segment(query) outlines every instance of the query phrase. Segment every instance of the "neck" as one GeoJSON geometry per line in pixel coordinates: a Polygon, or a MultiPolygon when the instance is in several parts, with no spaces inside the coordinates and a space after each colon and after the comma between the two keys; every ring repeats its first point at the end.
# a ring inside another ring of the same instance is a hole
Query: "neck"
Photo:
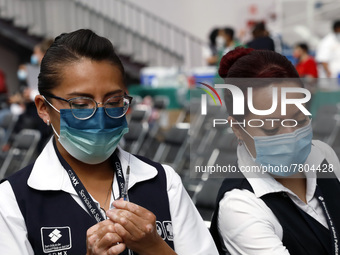
{"type": "Polygon", "coordinates": [[[61,155],[75,172],[87,191],[89,192],[105,211],[109,209],[113,179],[114,179],[114,168],[111,163],[110,159],[107,160],[99,164],[94,165],[90,165],[82,162],[72,157],[62,146],[58,141],[56,141],[57,149],[61,155]]]}
{"type": "Polygon", "coordinates": [[[233,45],[234,43],[234,41],[232,40],[228,42],[227,43],[228,48],[229,47],[233,45]]]}
{"type": "Polygon", "coordinates": [[[106,178],[112,179],[112,174],[113,176],[114,169],[111,163],[110,159],[107,160],[101,163],[93,165],[89,164],[87,164],[76,159],[69,154],[57,140],[56,139],[56,144],[59,152],[81,180],[83,183],[83,179],[95,180],[99,180],[97,181],[108,179],[106,178]]]}
{"type": "Polygon", "coordinates": [[[300,62],[302,62],[306,61],[309,57],[309,55],[307,54],[302,54],[300,58],[300,62]]]}
{"type": "Polygon", "coordinates": [[[301,200],[302,201],[307,204],[306,197],[306,192],[307,188],[306,179],[303,173],[299,173],[292,176],[293,177],[281,178],[275,178],[276,180],[277,181],[290,190],[300,198],[301,200]]]}

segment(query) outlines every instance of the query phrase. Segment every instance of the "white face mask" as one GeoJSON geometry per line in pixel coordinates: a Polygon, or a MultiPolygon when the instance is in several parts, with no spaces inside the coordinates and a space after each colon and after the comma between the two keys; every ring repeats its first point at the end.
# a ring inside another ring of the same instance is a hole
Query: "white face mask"
{"type": "Polygon", "coordinates": [[[226,47],[225,46],[226,42],[224,37],[222,36],[217,36],[216,39],[216,45],[218,49],[226,47]]]}
{"type": "Polygon", "coordinates": [[[288,133],[270,136],[251,136],[240,124],[240,127],[254,140],[256,155],[255,160],[246,145],[246,148],[255,162],[262,166],[269,167],[268,172],[274,175],[281,176],[289,176],[295,173],[296,168],[292,167],[292,164],[300,165],[304,164],[311,150],[313,133],[312,132],[311,121],[305,126],[300,128],[291,133],[288,133]],[[281,167],[286,167],[287,171],[283,171],[281,167]],[[280,171],[274,171],[275,167],[280,171]]]}

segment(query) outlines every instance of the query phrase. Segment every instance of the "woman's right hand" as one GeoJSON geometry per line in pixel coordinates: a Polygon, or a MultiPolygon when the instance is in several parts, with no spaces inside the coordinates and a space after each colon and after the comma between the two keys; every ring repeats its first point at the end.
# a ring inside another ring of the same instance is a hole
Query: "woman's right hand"
{"type": "Polygon", "coordinates": [[[87,235],[86,239],[87,247],[87,251],[86,255],[114,255],[119,254],[125,250],[126,246],[123,242],[122,238],[117,234],[115,230],[114,223],[110,220],[106,220],[101,222],[100,222],[93,226],[87,230],[87,235]]]}

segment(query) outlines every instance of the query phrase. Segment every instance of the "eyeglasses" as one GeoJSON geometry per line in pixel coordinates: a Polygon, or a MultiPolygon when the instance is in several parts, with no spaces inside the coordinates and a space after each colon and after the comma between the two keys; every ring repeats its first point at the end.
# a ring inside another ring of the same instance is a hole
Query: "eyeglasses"
{"type": "MultiPolygon", "coordinates": [[[[99,104],[102,104],[104,108],[107,115],[111,118],[119,118],[125,115],[131,103],[133,98],[127,95],[114,96],[108,99],[103,103],[97,102],[93,99],[89,97],[77,97],[69,99],[65,99],[51,94],[47,94],[44,96],[64,101],[68,103],[70,107],[72,113],[74,117],[81,120],[85,120],[91,118],[95,113],[97,109],[99,104]]],[[[44,97],[45,101],[52,107],[59,112],[48,100],[44,97]]]]}

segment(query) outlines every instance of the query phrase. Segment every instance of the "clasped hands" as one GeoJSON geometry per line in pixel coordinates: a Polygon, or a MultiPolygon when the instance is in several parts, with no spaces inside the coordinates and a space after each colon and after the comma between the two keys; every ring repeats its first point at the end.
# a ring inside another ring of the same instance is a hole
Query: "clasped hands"
{"type": "Polygon", "coordinates": [[[100,222],[88,229],[87,234],[87,255],[114,255],[119,254],[127,248],[141,255],[164,254],[176,254],[163,240],[158,234],[156,228],[156,217],[153,213],[142,207],[130,202],[121,199],[113,202],[115,208],[106,212],[108,219],[104,221],[100,222]]]}

